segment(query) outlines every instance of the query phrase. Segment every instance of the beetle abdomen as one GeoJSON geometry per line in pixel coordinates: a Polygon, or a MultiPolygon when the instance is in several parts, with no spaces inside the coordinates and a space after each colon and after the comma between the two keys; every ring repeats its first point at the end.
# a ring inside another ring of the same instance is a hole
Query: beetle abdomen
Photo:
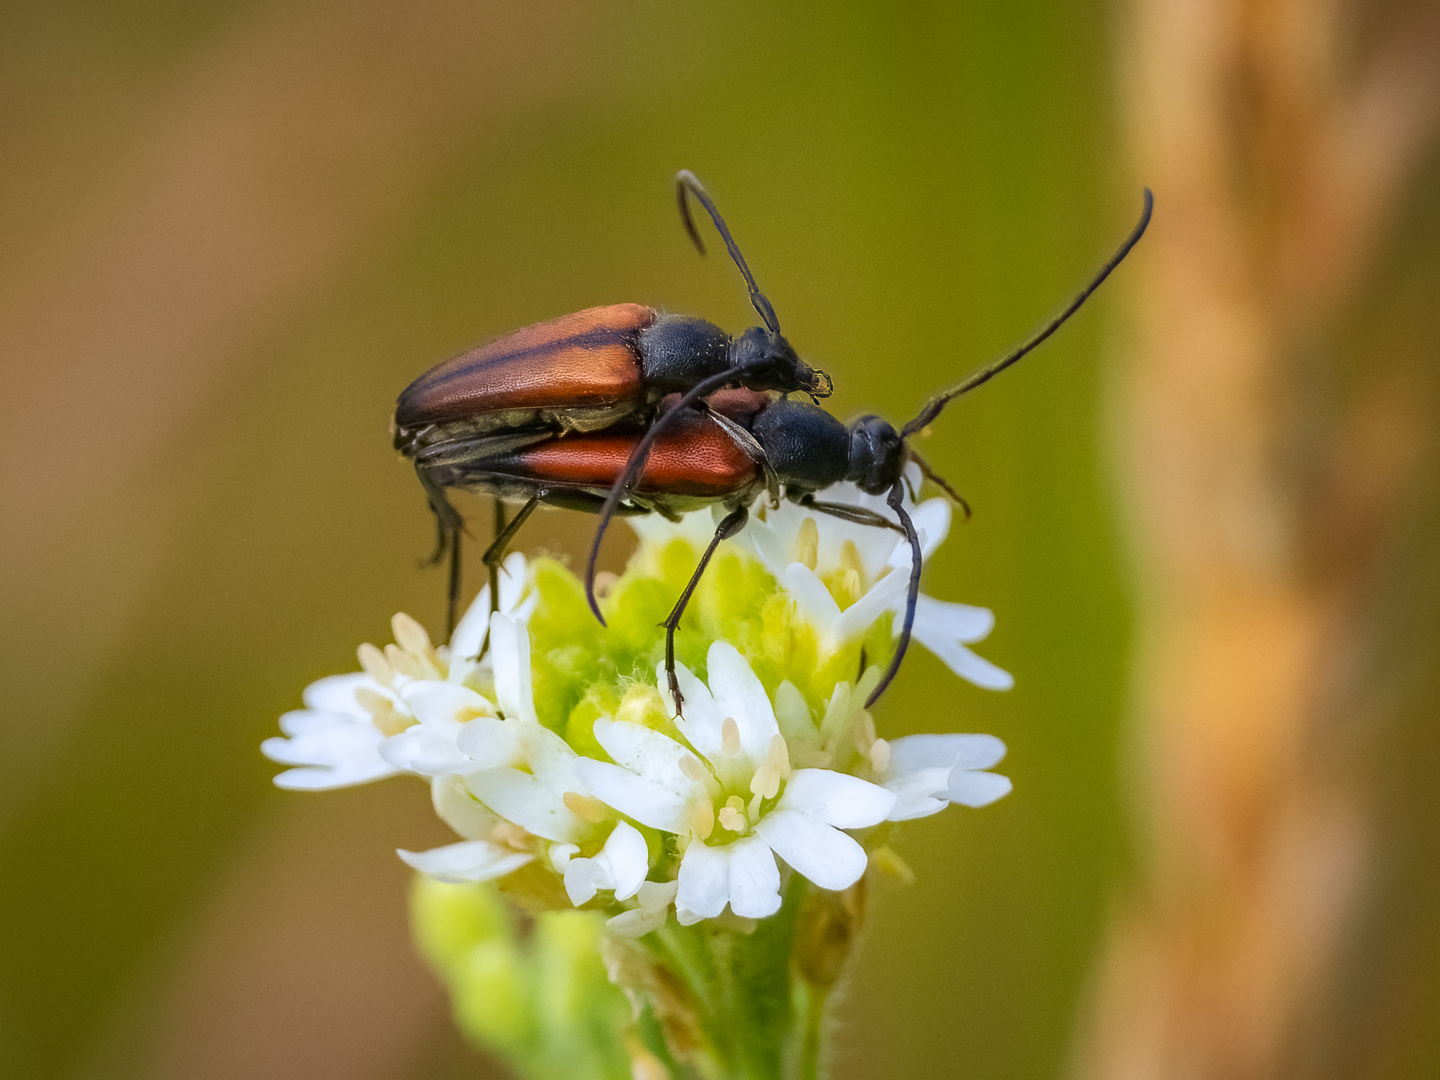
{"type": "Polygon", "coordinates": [[[530,326],[449,359],[429,370],[403,391],[398,400],[394,420],[399,429],[461,420],[478,430],[558,418],[565,427],[603,426],[642,402],[646,393],[637,342],[640,332],[656,320],[656,311],[643,305],[621,304],[593,308],[530,326]]]}

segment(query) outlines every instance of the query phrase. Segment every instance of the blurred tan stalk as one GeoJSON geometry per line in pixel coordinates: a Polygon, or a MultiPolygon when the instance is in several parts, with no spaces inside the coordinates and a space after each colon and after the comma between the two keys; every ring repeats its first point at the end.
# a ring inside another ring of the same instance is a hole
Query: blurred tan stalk
{"type": "MultiPolygon", "coordinates": [[[[1126,132],[1142,177],[1157,193],[1156,225],[1142,247],[1135,325],[1118,415],[1140,573],[1141,623],[1135,681],[1135,785],[1141,833],[1137,880],[1113,921],[1077,1056],[1076,1075],[1114,1080],[1345,1074],[1335,1059],[1317,1065],[1316,1047],[1341,1041],[1346,997],[1334,987],[1374,892],[1384,780],[1357,761],[1357,731],[1394,712],[1375,652],[1376,623],[1398,579],[1393,562],[1435,447],[1428,350],[1356,349],[1344,331],[1374,301],[1376,267],[1432,147],[1440,98],[1440,11],[1434,4],[1349,5],[1333,0],[1140,0],[1130,8],[1122,62],[1126,132]]],[[[1412,319],[1426,320],[1426,299],[1423,291],[1410,302],[1412,319]]]]}

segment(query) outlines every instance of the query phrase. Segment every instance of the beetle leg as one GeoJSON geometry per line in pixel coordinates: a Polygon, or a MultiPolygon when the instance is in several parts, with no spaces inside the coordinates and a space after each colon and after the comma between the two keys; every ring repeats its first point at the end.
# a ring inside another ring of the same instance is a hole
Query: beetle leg
{"type": "Polygon", "coordinates": [[[743,529],[748,520],[748,510],[742,506],[732,511],[719,523],[713,536],[684,590],[662,625],[666,630],[666,654],[665,665],[668,684],[675,705],[677,717],[682,715],[683,696],[680,691],[675,671],[674,637],[681,617],[708,564],[720,542],[733,536],[743,529]]]}
{"type": "Polygon", "coordinates": [[[852,523],[888,529],[905,534],[904,528],[880,514],[865,508],[816,500],[808,493],[797,501],[799,505],[852,523]]]}
{"type": "MultiPolygon", "coordinates": [[[[490,606],[492,615],[499,611],[499,561],[486,564],[489,572],[490,596],[490,606]]],[[[503,500],[497,496],[492,499],[493,504],[494,524],[492,535],[492,543],[500,537],[507,526],[505,506],[503,500]]],[[[482,641],[482,653],[485,642],[482,641]]]]}
{"type": "MultiPolygon", "coordinates": [[[[492,587],[491,598],[491,612],[498,611],[499,568],[513,539],[548,492],[544,489],[537,489],[508,524],[501,525],[504,519],[504,509],[500,499],[496,499],[496,515],[497,533],[492,543],[483,554],[482,559],[488,570],[492,587]]],[[[476,658],[482,657],[488,648],[489,629],[488,625],[476,658]]]]}
{"type": "Polygon", "coordinates": [[[447,639],[454,630],[461,580],[461,537],[464,532],[464,520],[450,502],[443,488],[436,483],[427,468],[417,463],[416,470],[437,523],[437,546],[426,564],[433,565],[449,553],[449,567],[447,591],[447,639]]]}

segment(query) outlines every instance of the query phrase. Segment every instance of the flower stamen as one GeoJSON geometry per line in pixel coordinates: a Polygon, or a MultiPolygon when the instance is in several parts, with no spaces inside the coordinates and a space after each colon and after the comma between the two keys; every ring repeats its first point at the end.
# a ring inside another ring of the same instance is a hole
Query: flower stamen
{"type": "Polygon", "coordinates": [[[593,797],[567,790],[562,797],[562,801],[566,808],[582,819],[593,824],[598,824],[606,820],[608,816],[605,806],[593,797]]]}
{"type": "Polygon", "coordinates": [[[811,571],[815,570],[818,559],[818,527],[814,517],[807,517],[801,524],[797,535],[795,560],[805,566],[811,571]]]}
{"type": "Polygon", "coordinates": [[[708,797],[696,801],[691,811],[689,823],[692,830],[696,837],[702,841],[706,839],[712,834],[715,823],[715,813],[713,805],[708,797]]]}
{"type": "Polygon", "coordinates": [[[734,717],[726,717],[722,723],[721,730],[722,753],[728,757],[732,757],[738,754],[741,748],[738,725],[734,717]]]}

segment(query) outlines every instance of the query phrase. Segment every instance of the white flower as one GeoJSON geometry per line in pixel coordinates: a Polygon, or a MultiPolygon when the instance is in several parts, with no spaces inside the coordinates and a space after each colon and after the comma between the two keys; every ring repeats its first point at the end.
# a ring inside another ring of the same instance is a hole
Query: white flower
{"type": "Polygon", "coordinates": [[[457,748],[468,760],[464,780],[470,791],[495,813],[537,836],[557,843],[581,843],[607,815],[589,797],[576,769],[577,753],[558,735],[538,722],[533,701],[528,633],[525,624],[496,613],[491,621],[491,653],[494,659],[496,700],[505,719],[479,718],[462,725],[457,736],[457,748]]]}
{"type": "Polygon", "coordinates": [[[628,937],[639,937],[663,926],[668,918],[668,909],[675,899],[679,885],[678,881],[660,882],[645,881],[641,885],[636,896],[637,906],[613,917],[607,921],[607,928],[615,933],[628,937]]]}
{"type": "Polygon", "coordinates": [[[897,800],[887,820],[902,821],[931,815],[954,803],[976,808],[989,805],[1010,792],[1013,787],[1008,777],[985,771],[1002,761],[1006,751],[1004,743],[993,736],[981,734],[924,734],[903,737],[889,742],[879,741],[870,751],[877,782],[897,795],[897,800]]]}
{"type": "MultiPolygon", "coordinates": [[[[911,554],[907,540],[897,531],[848,522],[787,501],[776,508],[762,507],[742,534],[762,562],[793,596],[803,616],[820,633],[822,649],[833,650],[861,637],[883,612],[894,612],[893,629],[898,635],[905,606],[911,554]],[[836,591],[849,602],[843,610],[835,597],[836,591]]],[[[913,638],[938,656],[956,674],[985,689],[1004,690],[1013,687],[1012,676],[965,647],[987,637],[995,621],[988,609],[936,600],[922,593],[917,601],[913,638]]],[[[922,558],[928,558],[948,535],[952,515],[949,501],[935,497],[917,505],[907,498],[907,509],[921,538],[922,558]]],[[[854,484],[840,483],[820,493],[824,501],[860,507],[897,521],[884,496],[867,495],[854,484]]],[[[917,487],[922,477],[912,464],[909,476],[917,487]]]]}
{"type": "Polygon", "coordinates": [[[500,820],[475,801],[458,775],[438,776],[432,783],[432,801],[438,815],[466,840],[419,853],[401,849],[396,853],[411,867],[438,880],[448,882],[473,882],[501,877],[532,861],[535,855],[495,841],[496,837],[508,834],[500,820]]]}
{"type": "Polygon", "coordinates": [[[601,890],[613,890],[616,900],[623,901],[635,896],[641,888],[649,869],[649,852],[644,838],[638,830],[621,820],[616,825],[601,851],[589,858],[575,856],[568,850],[564,852],[557,868],[563,868],[564,885],[571,902],[578,907],[586,903],[601,890]]]}
{"type": "MultiPolygon", "coordinates": [[[[445,710],[452,698],[470,709],[493,712],[484,698],[462,685],[472,674],[491,665],[490,657],[476,661],[489,613],[489,586],[484,586],[456,628],[449,648],[434,648],[422,626],[408,616],[398,614],[391,622],[397,643],[382,650],[366,644],[358,652],[363,671],[319,679],[301,695],[306,708],[285,714],[279,722],[285,737],[264,740],[260,750],[275,762],[296,767],[278,775],[274,782],[281,788],[315,790],[341,788],[407,772],[431,777],[449,770],[455,762],[452,746],[458,727],[452,717],[465,714],[459,709],[445,710]]],[[[520,618],[528,617],[539,597],[528,589],[528,565],[523,553],[512,553],[505,561],[500,578],[501,610],[520,618]]]]}
{"type": "MultiPolygon", "coordinates": [[[[866,853],[858,842],[840,830],[872,826],[883,820],[896,802],[895,794],[860,778],[824,769],[790,770],[788,749],[765,690],[741,655],[731,645],[716,641],[708,653],[709,687],[682,665],[676,666],[687,713],[674,721],[689,746],[640,724],[601,718],[595,722],[595,736],[616,764],[581,757],[575,764],[576,773],[597,799],[640,823],[680,837],[685,845],[679,868],[675,911],[682,925],[721,915],[727,904],[736,916],[759,918],[775,913],[781,904],[776,854],[820,887],[836,890],[850,886],[865,872],[866,853]]],[[[664,687],[663,667],[657,670],[657,680],[664,687]]]]}
{"type": "Polygon", "coordinates": [[[294,790],[326,790],[371,782],[401,771],[380,757],[377,751],[386,734],[376,725],[373,713],[363,708],[357,699],[357,691],[366,690],[395,707],[399,702],[363,672],[322,678],[306,688],[301,696],[306,708],[283,714],[279,721],[284,737],[267,738],[261,745],[262,752],[273,761],[294,767],[274,777],[278,787],[294,790]]]}

